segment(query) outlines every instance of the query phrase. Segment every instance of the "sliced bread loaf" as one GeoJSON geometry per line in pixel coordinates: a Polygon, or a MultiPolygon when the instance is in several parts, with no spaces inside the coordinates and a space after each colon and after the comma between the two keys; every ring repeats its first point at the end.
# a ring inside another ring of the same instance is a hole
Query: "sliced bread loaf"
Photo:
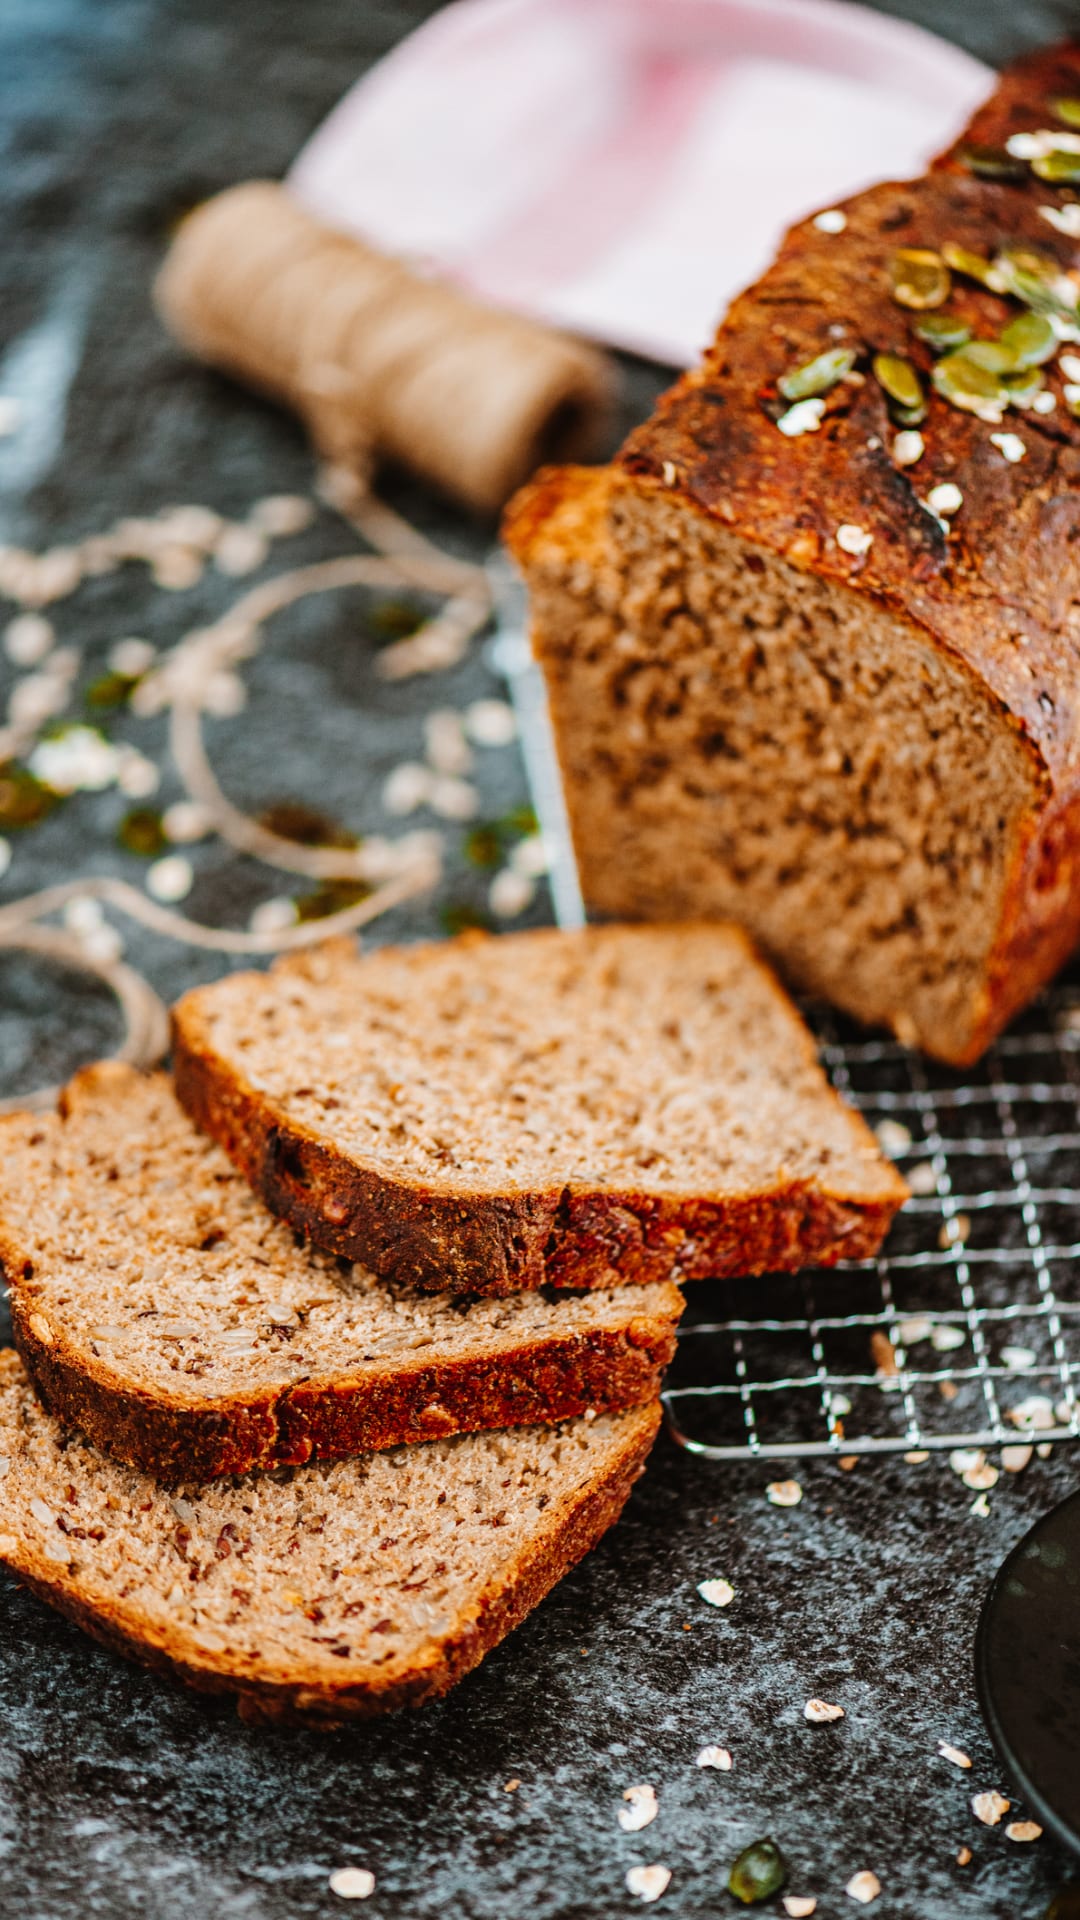
{"type": "Polygon", "coordinates": [[[166,1479],[212,1477],[479,1429],[559,1420],[592,1411],[619,1409],[656,1398],[683,1300],[672,1283],[550,1298],[534,1291],[497,1299],[468,1299],[394,1288],[364,1270],[298,1245],[295,1233],[263,1208],[219,1147],[197,1131],[177,1103],[169,1080],[108,1063],[85,1071],[67,1088],[59,1115],[20,1115],[0,1122],[0,1254],[8,1279],[15,1340],[41,1395],[55,1414],[117,1457],[166,1479]]]}
{"type": "Polygon", "coordinates": [[[1039,52],[1012,69],[951,150],[920,180],[885,183],[792,228],[766,275],[736,299],[700,365],[685,374],[607,468],[541,472],[510,508],[505,535],[529,582],[533,644],[545,672],[585,899],[597,915],[659,920],[731,916],[747,926],[795,984],[955,1065],[970,1064],[1074,949],[1080,936],[1080,412],[1075,403],[1078,252],[1074,162],[1055,147],[1056,103],[1080,96],[1080,42],[1039,52]],[[1034,328],[1041,345],[1012,353],[1034,328]]]}
{"type": "Polygon", "coordinates": [[[800,1017],[743,935],[731,927],[699,925],[670,928],[596,928],[576,933],[549,931],[383,950],[363,959],[345,942],[260,974],[238,974],[186,995],[174,1012],[175,1070],[178,1095],[200,1126],[219,1140],[269,1205],[317,1244],[421,1287],[501,1293],[545,1285],[583,1287],[796,1267],[875,1251],[907,1190],[862,1122],[830,1090],[800,1017]]]}
{"type": "Polygon", "coordinates": [[[445,1693],[522,1619],[616,1519],[653,1441],[659,1406],[547,1428],[477,1434],[166,1493],[156,1481],[100,1455],[83,1436],[66,1431],[39,1405],[14,1352],[0,1351],[0,1564],[106,1644],[203,1691],[233,1694],[245,1719],[302,1719],[325,1724],[417,1704],[445,1693]]]}

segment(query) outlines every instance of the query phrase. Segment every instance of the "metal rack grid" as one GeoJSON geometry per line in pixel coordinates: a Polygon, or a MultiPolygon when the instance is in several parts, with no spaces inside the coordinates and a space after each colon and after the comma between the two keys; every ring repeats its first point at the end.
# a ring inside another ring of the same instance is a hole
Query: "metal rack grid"
{"type": "MultiPolygon", "coordinates": [[[[887,1040],[871,1039],[815,1008],[806,1008],[835,1088],[875,1127],[915,1189],[880,1258],[797,1274],[693,1285],[664,1399],[672,1436],[689,1451],[709,1459],[794,1458],[965,1448],[1080,1439],[1080,972],[1075,972],[1028,1010],[973,1071],[953,1074],[887,1040]]],[[[509,684],[519,722],[534,806],[549,849],[553,903],[560,925],[580,925],[583,916],[541,676],[529,656],[516,586],[502,570],[494,582],[502,623],[491,657],[509,684]]]]}

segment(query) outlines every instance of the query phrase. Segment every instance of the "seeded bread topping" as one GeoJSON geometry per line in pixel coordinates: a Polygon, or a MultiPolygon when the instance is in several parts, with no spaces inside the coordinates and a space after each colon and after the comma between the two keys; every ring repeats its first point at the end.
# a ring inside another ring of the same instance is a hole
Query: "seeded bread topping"
{"type": "Polygon", "coordinates": [[[49,1407],[117,1457],[165,1478],[219,1475],[444,1436],[458,1431],[555,1420],[655,1399],[683,1299],[672,1283],[558,1296],[535,1292],[477,1299],[398,1288],[349,1263],[298,1247],[294,1233],[265,1210],[218,1146],[197,1131],[177,1103],[168,1078],[107,1064],[82,1073],[66,1091],[60,1115],[23,1115],[0,1121],[0,1243],[17,1345],[49,1407]]]}
{"type": "Polygon", "coordinates": [[[954,148],[921,181],[884,184],[792,229],[766,276],[735,301],[702,365],[680,380],[607,471],[542,475],[511,507],[506,532],[532,587],[534,642],[546,672],[586,899],[600,912],[628,917],[727,914],[744,922],[798,984],[952,1062],[969,1062],[1072,948],[1080,928],[1080,407],[1080,229],[1072,109],[1080,93],[1080,49],[1066,48],[1019,63],[954,148]]]}

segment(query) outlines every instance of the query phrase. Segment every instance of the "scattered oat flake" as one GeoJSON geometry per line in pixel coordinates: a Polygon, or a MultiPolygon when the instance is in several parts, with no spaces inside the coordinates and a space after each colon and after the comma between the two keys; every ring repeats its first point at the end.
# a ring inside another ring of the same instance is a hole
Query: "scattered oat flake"
{"type": "Polygon", "coordinates": [[[958,1748],[946,1742],[939,1742],[937,1751],[940,1756],[962,1769],[969,1769],[972,1763],[968,1755],[958,1748]]]}
{"type": "Polygon", "coordinates": [[[1050,1430],[1055,1424],[1055,1414],[1053,1404],[1047,1397],[1035,1395],[1028,1398],[1006,1411],[1006,1417],[1012,1424],[1025,1431],[1050,1430]]]}
{"type": "Polygon", "coordinates": [[[1007,1473],[1019,1473],[1027,1467],[1033,1455],[1033,1448],[1030,1444],[1007,1446],[1002,1449],[1001,1456],[1002,1466],[1007,1473]]]}
{"type": "Polygon", "coordinates": [[[845,1455],[838,1458],[838,1464],[841,1470],[848,1472],[854,1471],[858,1464],[858,1455],[845,1455]]]}
{"type": "Polygon", "coordinates": [[[700,1596],[710,1605],[716,1607],[727,1607],[735,1597],[734,1588],[725,1578],[715,1578],[698,1583],[697,1590],[700,1596]]]}
{"type": "Polygon", "coordinates": [[[958,1396],[959,1389],[954,1381],[946,1379],[939,1382],[938,1391],[941,1398],[949,1403],[958,1396]]]}
{"type": "Polygon", "coordinates": [[[901,1321],[898,1326],[898,1333],[904,1347],[916,1345],[931,1338],[933,1330],[933,1324],[928,1317],[914,1316],[901,1321]]]}
{"type": "Polygon", "coordinates": [[[966,1241],[971,1231],[971,1221],[969,1216],[961,1213],[946,1220],[943,1224],[939,1234],[938,1244],[941,1249],[946,1251],[960,1243],[966,1241]]]}
{"type": "Polygon", "coordinates": [[[517,725],[512,707],[505,701],[491,698],[475,701],[465,710],[464,723],[467,735],[477,746],[496,747],[508,745],[516,737],[517,725]]]}
{"type": "Polygon", "coordinates": [[[898,466],[905,467],[915,465],[922,457],[925,451],[925,438],[918,430],[908,429],[897,434],[893,442],[893,458],[898,466]]]}
{"type": "Polygon", "coordinates": [[[904,1461],[908,1464],[923,1464],[930,1458],[929,1451],[922,1449],[917,1449],[906,1452],[903,1456],[904,1461]]]}
{"type": "MultiPolygon", "coordinates": [[[[831,208],[820,211],[813,219],[813,225],[818,231],[831,235],[841,234],[847,228],[847,216],[841,209],[831,208]]],[[[799,1911],[811,1912],[813,1908],[806,1908],[799,1911]]]]}
{"type": "Polygon", "coordinates": [[[646,1866],[636,1866],[628,1870],[626,1877],[627,1890],[645,1903],[655,1902],[663,1895],[671,1881],[671,1871],[663,1865],[654,1864],[646,1866]]]}
{"type": "Polygon", "coordinates": [[[507,1793],[512,1793],[517,1791],[521,1784],[520,1778],[514,1777],[506,1782],[503,1789],[507,1793]]]}
{"type": "Polygon", "coordinates": [[[841,550],[855,557],[859,557],[866,553],[873,543],[873,535],[861,527],[853,523],[843,523],[836,530],[836,541],[841,550]]]}
{"type": "Polygon", "coordinates": [[[907,1181],[913,1195],[920,1196],[928,1196],[937,1192],[937,1175],[931,1162],[921,1162],[908,1170],[906,1175],[907,1181]]]}
{"type": "Polygon", "coordinates": [[[818,397],[797,401],[776,422],[781,433],[788,437],[799,437],[804,434],[819,430],[825,410],[825,401],[818,397]]]}
{"type": "Polygon", "coordinates": [[[954,1351],[963,1346],[967,1337],[965,1330],[948,1323],[940,1323],[934,1327],[930,1337],[932,1346],[936,1352],[947,1352],[954,1351]]]}
{"type": "Polygon", "coordinates": [[[1040,215],[1058,231],[1070,238],[1080,238],[1080,203],[1071,202],[1059,207],[1044,205],[1039,208],[1040,215]]]}
{"type": "Polygon", "coordinates": [[[971,1803],[973,1813],[980,1822],[988,1826],[996,1826],[1011,1809],[1011,1802],[996,1790],[982,1792],[973,1796],[971,1803]]]}
{"type": "Polygon", "coordinates": [[[999,1469],[990,1462],[984,1461],[979,1465],[964,1473],[962,1477],[965,1485],[971,1490],[981,1492],[991,1490],[999,1480],[999,1469]]]}
{"type": "Polygon", "coordinates": [[[1043,1828],[1035,1822],[1030,1820],[1011,1822],[1005,1829],[1007,1838],[1016,1843],[1027,1843],[1035,1841],[1042,1836],[1043,1828]]]}
{"type": "Polygon", "coordinates": [[[498,872],[492,880],[489,888],[488,899],[491,910],[498,918],[514,918],[527,910],[534,900],[536,893],[535,879],[508,866],[498,872]]]}
{"type": "Polygon", "coordinates": [[[942,482],[930,490],[927,496],[927,503],[935,513],[948,517],[958,512],[963,504],[963,495],[961,489],[954,482],[942,482]]]}
{"type": "Polygon", "coordinates": [[[958,1865],[963,1866],[970,1864],[972,1857],[972,1852],[970,1848],[966,1846],[962,1846],[957,1851],[955,1858],[958,1865]]]}
{"type": "Polygon", "coordinates": [[[848,1896],[860,1904],[869,1905],[882,1893],[881,1884],[876,1874],[869,1870],[864,1870],[855,1874],[846,1886],[845,1891],[848,1896]]]}
{"type": "Polygon", "coordinates": [[[766,1486],[766,1498],[772,1504],[779,1507],[790,1508],[797,1506],[803,1498],[803,1490],[801,1484],[793,1479],[770,1483],[766,1486]]]}
{"type": "Polygon", "coordinates": [[[1005,1367],[1011,1371],[1026,1371],[1036,1367],[1038,1356],[1034,1350],[1021,1346],[1006,1346],[1001,1353],[1001,1360],[1005,1367]]]}
{"type": "Polygon", "coordinates": [[[845,1717],[845,1711],[841,1706],[828,1703],[820,1699],[815,1698],[807,1701],[804,1708],[804,1716],[811,1724],[826,1724],[835,1722],[845,1717]]]}
{"type": "Polygon", "coordinates": [[[733,1763],[731,1754],[727,1749],[713,1745],[702,1748],[696,1758],[696,1765],[701,1768],[710,1768],[726,1772],[731,1771],[733,1763]]]}
{"type": "Polygon", "coordinates": [[[789,1920],[809,1920],[809,1916],[815,1913],[817,1906],[817,1898],[810,1896],[799,1896],[790,1894],[784,1896],[782,1902],[785,1912],[789,1916],[789,1920]]]}
{"type": "Polygon", "coordinates": [[[954,1473],[960,1476],[964,1476],[981,1466],[987,1457],[982,1449],[974,1449],[960,1448],[951,1452],[949,1456],[949,1464],[954,1473]]]}
{"type": "Polygon", "coordinates": [[[657,1797],[654,1788],[648,1784],[629,1786],[624,1792],[623,1799],[627,1804],[618,1809],[617,1817],[620,1828],[625,1832],[638,1832],[655,1820],[659,1809],[657,1797]]]}
{"type": "Polygon", "coordinates": [[[346,1899],[366,1899],[374,1892],[376,1883],[374,1874],[368,1868],[340,1868],[329,1876],[329,1889],[339,1897],[346,1899]]]}
{"type": "Polygon", "coordinates": [[[898,1156],[908,1151],[912,1143],[912,1137],[908,1128],[900,1122],[892,1119],[884,1119],[877,1124],[874,1131],[882,1150],[891,1156],[898,1156]]]}
{"type": "Polygon", "coordinates": [[[1018,463],[1026,457],[1026,444],[1017,434],[1004,432],[991,434],[990,439],[1008,463],[1018,463]]]}
{"type": "Polygon", "coordinates": [[[179,855],[169,855],[154,862],[146,874],[146,890],[158,901],[167,904],[179,902],[189,894],[194,882],[194,874],[190,861],[179,855]]]}
{"type": "Polygon", "coordinates": [[[887,1377],[896,1375],[898,1371],[898,1357],[892,1342],[886,1333],[879,1329],[872,1333],[870,1339],[871,1356],[879,1373],[887,1377]]]}
{"type": "Polygon", "coordinates": [[[969,1510],[972,1515],[981,1519],[985,1519],[989,1517],[990,1510],[987,1492],[980,1492],[972,1503],[969,1510]]]}

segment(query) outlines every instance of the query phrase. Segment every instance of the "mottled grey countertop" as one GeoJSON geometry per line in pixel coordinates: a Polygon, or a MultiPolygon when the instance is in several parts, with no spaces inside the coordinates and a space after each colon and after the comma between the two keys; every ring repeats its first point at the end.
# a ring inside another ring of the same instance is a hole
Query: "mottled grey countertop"
{"type": "MultiPolygon", "coordinates": [[[[971,1640],[982,1593],[1008,1547],[1076,1479],[1077,1453],[1067,1446],[994,1490],[985,1520],[946,1463],[802,1464],[803,1503],[783,1512],[763,1498],[776,1466],[696,1464],[664,1439],[619,1528],[454,1697],[425,1713],[338,1735],[254,1732],[103,1652],[4,1578],[0,1583],[0,1908],[25,1920],[88,1914],[170,1920],[330,1915],[342,1909],[327,1887],[330,1870],[354,1862],[376,1873],[371,1920],[610,1920],[643,1910],[624,1885],[628,1866],[659,1860],[674,1876],[657,1914],[687,1920],[734,1911],[724,1886],[731,1857],[752,1838],[771,1833],[792,1860],[792,1890],[817,1893],[821,1920],[858,1911],[843,1889],[859,1868],[879,1874],[881,1920],[1035,1920],[1070,1867],[1047,1839],[1023,1849],[972,1820],[970,1792],[1004,1784],[979,1720],[971,1678],[971,1640]],[[644,1781],[658,1791],[660,1816],[640,1835],[622,1835],[614,1817],[624,1787],[644,1781]],[[722,1573],[736,1586],[736,1602],[721,1613],[700,1603],[696,1583],[722,1573]],[[844,1702],[840,1725],[807,1726],[801,1708],[812,1694],[844,1702]],[[700,1771],[693,1759],[706,1742],[731,1748],[732,1773],[700,1771]],[[971,1753],[967,1775],[935,1756],[939,1739],[971,1753]]],[[[414,0],[0,0],[0,392],[26,391],[34,429],[0,441],[0,541],[41,549],[176,502],[202,502],[239,518],[264,494],[311,491],[309,452],[291,422],[184,360],[154,322],[147,291],[171,221],[198,198],[237,179],[281,171],[351,78],[431,9],[414,0]]],[[[422,713],[499,691],[480,655],[437,681],[380,682],[357,595],[302,605],[246,672],[251,701],[242,717],[211,722],[210,741],[231,793],[252,808],[301,798],[365,833],[387,829],[379,798],[389,770],[422,750],[422,713]]],[[[116,1010],[97,985],[8,954],[0,969],[0,1064],[6,1093],[56,1077],[116,1039],[116,1010]]],[[[90,582],[50,611],[63,643],[82,650],[73,716],[117,637],[138,634],[163,647],[226,606],[237,586],[212,572],[183,595],[154,591],[141,567],[90,582]]],[[[3,897],[90,870],[140,879],[144,867],[115,840],[128,801],[114,789],[77,795],[13,843],[3,897]]],[[[1019,5],[926,0],[898,7],[996,61],[1052,35],[1078,16],[1068,0],[1019,5]]],[[[197,878],[185,907],[204,921],[240,926],[281,879],[211,840],[190,850],[197,878]]],[[[441,897],[383,923],[379,937],[437,932],[448,911],[483,910],[490,874],[466,856],[466,828],[448,825],[441,897]]],[[[224,964],[125,927],[129,955],[166,997],[224,964]]],[[[491,537],[400,479],[391,497],[454,550],[479,557],[491,537]]],[[[526,799],[515,749],[479,755],[484,820],[505,819],[526,799]]],[[[119,709],[89,716],[165,768],[155,808],[175,797],[160,721],[119,709]]],[[[273,566],[350,550],[344,526],[324,510],[306,533],[274,547],[273,566]]],[[[662,376],[628,366],[627,413],[643,411],[662,376]]]]}

